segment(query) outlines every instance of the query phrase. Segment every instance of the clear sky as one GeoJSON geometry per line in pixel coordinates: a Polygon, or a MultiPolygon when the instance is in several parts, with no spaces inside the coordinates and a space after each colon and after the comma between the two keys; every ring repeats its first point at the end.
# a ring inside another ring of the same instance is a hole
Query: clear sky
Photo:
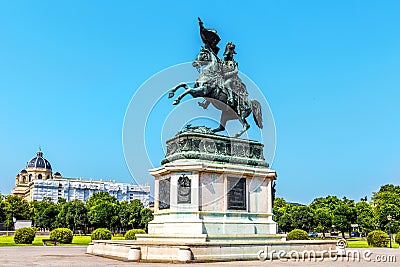
{"type": "Polygon", "coordinates": [[[390,1],[318,1],[178,1],[16,1],[0,1],[0,192],[8,195],[14,184],[15,176],[35,154],[40,143],[45,156],[53,166],[53,171],[60,171],[65,177],[79,177],[133,182],[125,162],[122,145],[122,128],[126,110],[134,93],[149,77],[168,67],[193,60],[200,48],[197,19],[199,15],[208,27],[217,29],[222,39],[221,48],[228,40],[235,43],[239,68],[261,88],[274,116],[276,127],[276,153],[272,167],[278,171],[277,195],[291,201],[309,203],[316,197],[330,194],[357,200],[378,190],[380,185],[400,182],[400,120],[400,1],[390,1]]]}

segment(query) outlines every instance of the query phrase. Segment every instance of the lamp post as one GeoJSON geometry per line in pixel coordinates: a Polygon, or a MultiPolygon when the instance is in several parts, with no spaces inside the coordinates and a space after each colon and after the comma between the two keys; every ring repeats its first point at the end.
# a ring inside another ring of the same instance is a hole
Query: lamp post
{"type": "Polygon", "coordinates": [[[387,217],[387,218],[389,222],[389,236],[390,248],[392,248],[392,244],[391,231],[391,224],[392,216],[389,214],[387,217]]]}

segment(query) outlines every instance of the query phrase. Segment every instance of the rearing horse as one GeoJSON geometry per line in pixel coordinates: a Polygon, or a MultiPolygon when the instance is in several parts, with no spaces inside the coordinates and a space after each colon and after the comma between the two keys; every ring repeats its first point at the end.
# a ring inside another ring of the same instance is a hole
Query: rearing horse
{"type": "MultiPolygon", "coordinates": [[[[220,126],[212,131],[217,132],[225,130],[226,122],[229,120],[239,120],[242,125],[242,130],[235,134],[235,137],[239,137],[250,128],[250,126],[246,119],[252,112],[254,120],[259,128],[263,128],[262,121],[262,113],[260,103],[256,100],[249,101],[233,91],[234,96],[233,101],[228,101],[229,96],[226,88],[224,88],[224,79],[221,70],[221,64],[219,59],[213,52],[203,46],[199,54],[192,64],[200,73],[192,89],[187,83],[180,83],[170,91],[168,97],[172,98],[177,90],[182,87],[186,90],[176,98],[173,103],[175,105],[179,104],[182,98],[188,94],[189,94],[194,98],[202,97],[207,99],[214,107],[222,111],[220,121],[220,126]],[[237,113],[239,109],[241,112],[237,113]]],[[[208,105],[200,102],[199,105],[206,109],[208,105]]]]}

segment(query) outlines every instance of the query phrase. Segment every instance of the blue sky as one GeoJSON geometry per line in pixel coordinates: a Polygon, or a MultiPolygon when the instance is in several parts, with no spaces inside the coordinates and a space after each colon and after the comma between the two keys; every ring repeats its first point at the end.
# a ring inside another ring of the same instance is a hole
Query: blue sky
{"type": "Polygon", "coordinates": [[[39,144],[55,170],[68,177],[113,179],[123,182],[131,182],[132,178],[125,163],[122,145],[122,128],[125,112],[134,93],[149,77],[168,67],[193,60],[199,50],[201,43],[198,33],[197,16],[201,17],[207,27],[216,28],[222,38],[221,47],[229,40],[237,45],[239,68],[260,87],[271,108],[276,124],[276,154],[272,167],[278,171],[277,195],[291,201],[309,203],[316,197],[328,195],[346,196],[356,200],[379,189],[380,184],[393,183],[399,184],[400,116],[400,34],[400,1],[294,1],[260,1],[252,3],[241,1],[178,1],[36,1],[0,1],[0,142],[1,146],[0,161],[1,193],[8,194],[14,185],[14,177],[36,153],[39,144]]]}

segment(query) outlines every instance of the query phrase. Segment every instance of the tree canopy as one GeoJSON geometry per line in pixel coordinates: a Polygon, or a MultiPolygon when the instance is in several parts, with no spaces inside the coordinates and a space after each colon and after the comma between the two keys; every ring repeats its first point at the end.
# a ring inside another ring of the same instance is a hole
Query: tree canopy
{"type": "Polygon", "coordinates": [[[119,202],[116,197],[105,192],[93,194],[86,203],[79,200],[75,200],[68,202],[63,199],[59,199],[58,203],[53,203],[50,198],[45,198],[40,201],[34,201],[29,203],[20,197],[11,195],[4,197],[0,196],[0,222],[3,222],[6,227],[13,228],[13,218],[20,220],[24,219],[33,221],[34,225],[39,228],[51,230],[59,227],[68,228],[74,231],[84,230],[90,228],[97,228],[102,227],[118,231],[125,231],[133,228],[142,229],[147,229],[147,224],[153,218],[152,211],[144,206],[139,200],[134,200],[130,202],[125,201],[119,202]]]}
{"type": "Polygon", "coordinates": [[[317,197],[307,206],[296,206],[287,202],[282,198],[276,198],[273,209],[274,213],[274,220],[277,222],[279,231],[284,232],[288,232],[296,228],[302,229],[308,231],[314,230],[324,234],[333,227],[343,233],[352,231],[351,224],[358,224],[360,231],[367,233],[373,230],[382,230],[387,231],[389,223],[388,214],[392,216],[391,225],[392,232],[396,232],[400,231],[400,186],[388,184],[382,186],[378,192],[373,193],[371,202],[363,201],[356,202],[345,197],[341,199],[336,196],[317,197]]]}

